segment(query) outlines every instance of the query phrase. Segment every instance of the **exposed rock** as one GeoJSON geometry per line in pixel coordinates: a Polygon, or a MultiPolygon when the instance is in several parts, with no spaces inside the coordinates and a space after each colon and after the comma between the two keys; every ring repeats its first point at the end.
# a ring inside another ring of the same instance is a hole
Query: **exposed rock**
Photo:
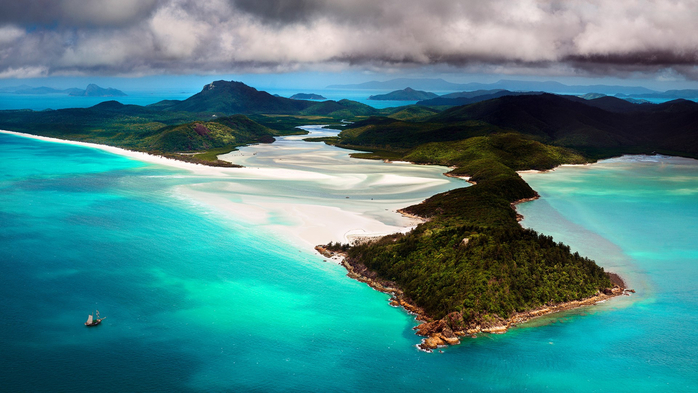
{"type": "Polygon", "coordinates": [[[507,326],[492,326],[494,327],[490,327],[482,329],[482,332],[487,333],[501,334],[506,333],[506,332],[508,328],[507,326]]]}
{"type": "Polygon", "coordinates": [[[199,135],[204,136],[208,135],[210,132],[210,130],[206,127],[203,125],[199,123],[196,123],[194,129],[199,135]]]}
{"type": "Polygon", "coordinates": [[[439,346],[443,346],[447,345],[446,341],[444,341],[441,337],[434,335],[436,336],[431,336],[423,340],[422,344],[418,346],[422,349],[427,349],[432,350],[438,348],[439,346]]]}
{"type": "Polygon", "coordinates": [[[456,337],[453,331],[452,331],[450,327],[446,326],[445,325],[441,332],[441,333],[444,338],[452,338],[456,337]]]}
{"type": "Polygon", "coordinates": [[[421,324],[414,328],[416,330],[418,335],[425,336],[431,336],[442,331],[446,327],[446,323],[442,320],[436,320],[438,321],[426,322],[421,324]]]}
{"type": "Polygon", "coordinates": [[[319,245],[315,247],[315,250],[319,252],[322,255],[328,258],[329,258],[333,257],[335,253],[329,250],[322,246],[319,245]]]}
{"type": "Polygon", "coordinates": [[[460,339],[456,337],[442,337],[443,341],[444,341],[449,345],[456,345],[460,344],[460,339]]]}

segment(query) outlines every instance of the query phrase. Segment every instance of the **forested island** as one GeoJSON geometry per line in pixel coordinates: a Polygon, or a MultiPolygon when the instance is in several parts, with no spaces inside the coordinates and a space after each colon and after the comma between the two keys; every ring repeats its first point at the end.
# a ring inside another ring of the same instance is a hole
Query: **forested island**
{"type": "Polygon", "coordinates": [[[318,94],[312,93],[299,93],[295,94],[290,97],[291,99],[302,100],[325,100],[327,99],[323,96],[318,94]]]}
{"type": "Polygon", "coordinates": [[[457,342],[457,333],[470,334],[501,329],[559,306],[622,292],[622,280],[613,280],[599,265],[546,236],[519,226],[512,204],[538,196],[516,172],[522,170],[548,170],[562,164],[580,164],[622,154],[657,153],[698,157],[698,138],[694,138],[698,117],[698,104],[682,99],[661,104],[637,104],[611,97],[591,99],[531,92],[510,94],[500,91],[450,98],[470,100],[467,105],[418,105],[380,110],[349,100],[316,102],[276,97],[238,82],[217,81],[205,86],[201,92],[183,101],[165,101],[144,107],[109,101],[90,108],[41,111],[0,111],[0,128],[45,136],[106,144],[213,165],[227,165],[217,160],[217,155],[245,144],[272,142],[276,136],[300,132],[294,127],[304,124],[343,124],[344,130],[335,138],[310,139],[364,152],[352,154],[359,158],[400,160],[453,167],[447,175],[467,177],[474,185],[433,196],[419,205],[405,207],[402,212],[427,219],[409,234],[389,235],[373,243],[325,245],[322,252],[344,252],[349,273],[397,294],[395,302],[415,312],[426,322],[418,330],[429,337],[423,348],[457,342]]]}
{"type": "Polygon", "coordinates": [[[415,90],[409,87],[402,90],[395,91],[385,94],[377,95],[373,95],[368,98],[371,100],[384,100],[407,101],[415,101],[433,99],[439,96],[430,92],[415,90]]]}

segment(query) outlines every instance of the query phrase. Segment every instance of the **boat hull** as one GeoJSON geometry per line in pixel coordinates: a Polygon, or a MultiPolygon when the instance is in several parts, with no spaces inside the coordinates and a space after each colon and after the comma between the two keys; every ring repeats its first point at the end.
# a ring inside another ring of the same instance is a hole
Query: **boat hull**
{"type": "Polygon", "coordinates": [[[99,325],[102,321],[102,319],[97,319],[90,323],[85,322],[85,326],[90,327],[99,325]]]}

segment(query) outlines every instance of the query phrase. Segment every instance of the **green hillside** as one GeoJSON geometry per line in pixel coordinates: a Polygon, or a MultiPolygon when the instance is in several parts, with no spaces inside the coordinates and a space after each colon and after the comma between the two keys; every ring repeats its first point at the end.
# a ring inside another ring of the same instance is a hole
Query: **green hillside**
{"type": "Polygon", "coordinates": [[[213,82],[205,86],[202,91],[183,101],[175,101],[165,106],[161,103],[155,104],[161,109],[172,111],[201,112],[210,112],[226,114],[271,113],[281,113],[288,114],[297,113],[315,104],[309,101],[297,100],[274,96],[266,92],[257,90],[240,82],[230,81],[221,81],[213,82]]]}
{"type": "Polygon", "coordinates": [[[698,103],[685,100],[678,100],[660,104],[635,104],[613,97],[605,97],[589,100],[573,97],[544,94],[507,96],[462,106],[452,107],[434,115],[400,123],[391,118],[375,117],[354,123],[344,131],[343,139],[347,145],[374,147],[382,149],[409,149],[424,143],[439,141],[452,141],[504,132],[516,132],[544,143],[575,149],[591,158],[602,158],[624,153],[644,153],[661,152],[698,158],[698,139],[695,134],[698,129],[698,103]]]}
{"type": "Polygon", "coordinates": [[[132,105],[123,105],[114,101],[99,104],[90,108],[84,108],[42,111],[0,111],[0,128],[10,130],[51,137],[110,145],[128,149],[166,155],[173,158],[212,165],[230,165],[218,161],[215,155],[192,156],[176,154],[183,152],[201,152],[214,150],[220,154],[245,144],[274,141],[273,136],[282,133],[257,123],[243,115],[217,118],[206,116],[207,120],[200,120],[201,116],[185,112],[168,112],[132,105]]]}
{"type": "Polygon", "coordinates": [[[216,159],[216,155],[245,144],[274,141],[272,136],[305,133],[295,127],[311,124],[336,124],[343,120],[355,120],[379,114],[378,110],[366,105],[348,100],[315,102],[282,98],[253,88],[239,82],[216,81],[205,86],[202,91],[183,101],[167,100],[146,106],[124,105],[116,101],[106,101],[92,107],[42,111],[20,110],[0,111],[0,128],[58,138],[98,143],[161,154],[168,154],[174,158],[214,165],[224,165],[216,159]],[[176,153],[206,150],[207,154],[193,156],[176,153]]]}
{"type": "Polygon", "coordinates": [[[662,152],[698,157],[698,103],[682,100],[658,104],[635,104],[612,97],[601,97],[589,100],[548,94],[530,94],[502,97],[451,108],[430,116],[396,118],[375,116],[353,123],[330,142],[338,146],[370,151],[355,155],[361,157],[403,159],[418,163],[431,163],[454,167],[449,174],[469,177],[474,185],[436,195],[417,205],[404,208],[404,212],[430,219],[409,233],[389,236],[373,243],[349,245],[330,245],[331,249],[347,251],[351,266],[365,266],[369,274],[400,288],[411,301],[454,331],[507,318],[516,313],[542,306],[584,298],[613,285],[601,267],[547,237],[519,227],[512,203],[537,196],[515,171],[529,169],[545,170],[567,163],[582,163],[619,154],[662,152]]]}
{"type": "Polygon", "coordinates": [[[450,175],[468,176],[474,185],[436,195],[417,205],[404,208],[404,212],[430,219],[409,233],[389,236],[377,242],[351,245],[330,245],[331,249],[347,251],[351,266],[364,266],[378,278],[398,286],[413,303],[454,331],[504,320],[515,314],[536,308],[589,297],[613,285],[608,275],[595,263],[574,253],[566,246],[518,225],[516,213],[511,203],[536,197],[536,193],[515,171],[528,169],[547,170],[562,164],[579,164],[620,153],[630,153],[667,146],[686,155],[693,154],[692,143],[671,144],[667,142],[695,134],[695,121],[698,105],[686,102],[628,108],[625,103],[603,97],[586,103],[565,97],[550,95],[509,96],[450,109],[417,121],[398,120],[386,117],[372,117],[348,126],[332,144],[372,151],[363,155],[438,164],[452,167],[450,175]],[[666,124],[673,124],[672,130],[667,130],[666,124]]]}

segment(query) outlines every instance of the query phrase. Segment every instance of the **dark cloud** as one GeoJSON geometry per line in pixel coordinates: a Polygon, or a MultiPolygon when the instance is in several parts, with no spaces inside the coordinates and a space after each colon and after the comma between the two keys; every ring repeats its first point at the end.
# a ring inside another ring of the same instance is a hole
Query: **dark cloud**
{"type": "Polygon", "coordinates": [[[59,3],[51,0],[30,0],[28,1],[8,1],[0,2],[0,23],[10,23],[24,25],[44,25],[57,23],[61,15],[59,3]]]}
{"type": "Polygon", "coordinates": [[[443,65],[467,70],[483,68],[548,73],[552,69],[592,74],[669,73],[695,78],[698,73],[698,33],[694,19],[698,12],[698,1],[568,0],[430,0],[208,0],[31,0],[0,3],[0,77],[93,73],[133,75],[160,73],[215,73],[287,70],[356,67],[375,69],[443,65]]]}
{"type": "Polygon", "coordinates": [[[0,23],[10,23],[25,26],[32,28],[41,26],[100,27],[110,27],[131,25],[147,18],[157,5],[157,0],[25,0],[21,1],[0,1],[0,23]]]}
{"type": "Polygon", "coordinates": [[[384,19],[386,15],[380,1],[368,0],[337,0],[333,1],[319,0],[231,0],[230,3],[233,8],[251,15],[266,23],[274,25],[285,25],[293,23],[307,23],[317,18],[326,18],[338,23],[362,23],[384,19]]]}
{"type": "Polygon", "coordinates": [[[655,51],[647,51],[631,53],[620,53],[581,55],[572,55],[563,60],[583,66],[583,64],[612,66],[645,67],[661,67],[693,65],[698,64],[698,50],[693,52],[675,52],[660,49],[655,51]]]}
{"type": "Polygon", "coordinates": [[[323,3],[318,0],[270,0],[266,1],[252,0],[235,0],[231,2],[235,8],[253,15],[267,22],[280,22],[285,24],[299,22],[306,22],[317,15],[323,9],[323,3]]]}

